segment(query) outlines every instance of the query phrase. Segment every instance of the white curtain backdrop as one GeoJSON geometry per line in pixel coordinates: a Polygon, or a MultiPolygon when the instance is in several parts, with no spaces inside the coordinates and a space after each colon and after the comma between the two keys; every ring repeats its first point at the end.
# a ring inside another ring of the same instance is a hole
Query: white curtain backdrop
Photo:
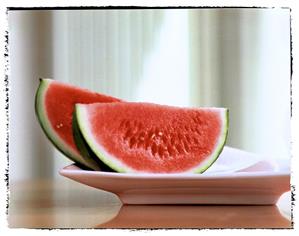
{"type": "Polygon", "coordinates": [[[121,98],[130,101],[145,101],[182,106],[222,106],[230,108],[230,127],[227,145],[266,155],[270,158],[289,160],[290,152],[290,23],[289,10],[283,9],[153,9],[149,10],[111,10],[9,11],[10,94],[10,135],[9,172],[11,181],[34,178],[48,178],[57,177],[58,170],[71,162],[53,148],[46,138],[38,124],[34,112],[34,97],[39,77],[49,77],[121,98]]]}
{"type": "Polygon", "coordinates": [[[210,106],[224,106],[230,108],[229,145],[265,155],[271,158],[280,158],[287,159],[290,155],[290,24],[289,9],[222,9],[220,10],[194,10],[190,11],[191,23],[191,47],[195,50],[191,50],[191,80],[194,85],[191,89],[194,104],[210,106]]]}

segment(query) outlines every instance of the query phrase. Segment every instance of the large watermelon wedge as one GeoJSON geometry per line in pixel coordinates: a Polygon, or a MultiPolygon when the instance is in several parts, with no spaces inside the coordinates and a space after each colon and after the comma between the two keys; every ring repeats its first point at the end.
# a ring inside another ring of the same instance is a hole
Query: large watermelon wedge
{"type": "Polygon", "coordinates": [[[40,83],[36,93],[35,104],[35,111],[41,126],[49,139],[56,147],[59,150],[70,159],[83,166],[95,170],[100,170],[100,162],[89,157],[81,155],[74,141],[72,129],[72,119],[75,103],[81,103],[85,104],[98,102],[116,102],[120,101],[119,99],[94,92],[64,83],[59,82],[51,79],[40,79],[40,83]]]}
{"type": "Polygon", "coordinates": [[[161,173],[201,173],[208,169],[218,157],[222,150],[226,140],[228,131],[228,109],[222,108],[182,108],[146,103],[104,103],[102,104],[77,104],[75,110],[78,128],[85,142],[101,161],[114,170],[120,172],[161,173]]]}

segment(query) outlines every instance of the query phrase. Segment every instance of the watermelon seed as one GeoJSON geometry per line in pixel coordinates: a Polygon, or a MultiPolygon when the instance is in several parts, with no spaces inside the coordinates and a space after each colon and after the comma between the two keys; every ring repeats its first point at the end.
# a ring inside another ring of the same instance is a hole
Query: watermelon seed
{"type": "Polygon", "coordinates": [[[193,132],[197,132],[197,129],[195,127],[191,127],[191,131],[193,132]]]}
{"type": "Polygon", "coordinates": [[[132,135],[132,131],[129,129],[128,129],[125,134],[125,139],[127,139],[131,137],[132,135]]]}
{"type": "Polygon", "coordinates": [[[130,120],[127,120],[124,125],[125,125],[125,128],[130,129],[131,127],[130,120]]]}
{"type": "Polygon", "coordinates": [[[164,155],[164,150],[163,146],[159,146],[158,151],[160,157],[163,157],[164,155]]]}
{"type": "Polygon", "coordinates": [[[184,140],[183,141],[183,145],[186,152],[189,153],[190,152],[190,148],[188,143],[184,140]]]}
{"type": "Polygon", "coordinates": [[[165,153],[164,151],[164,156],[169,159],[172,159],[169,157],[171,157],[168,151],[166,151],[165,153]]]}
{"type": "Polygon", "coordinates": [[[176,146],[176,148],[179,154],[183,154],[184,152],[183,148],[182,148],[181,144],[178,143],[176,146]]]}
{"type": "Polygon", "coordinates": [[[170,141],[171,145],[175,146],[173,145],[175,145],[175,139],[173,135],[172,134],[170,141]]]}
{"type": "Polygon", "coordinates": [[[139,139],[143,141],[145,140],[146,133],[143,131],[139,134],[139,139]]]}
{"type": "Polygon", "coordinates": [[[143,144],[145,143],[139,140],[137,143],[137,148],[144,148],[145,145],[143,144]]]}
{"type": "Polygon", "coordinates": [[[131,124],[131,127],[130,127],[133,132],[133,133],[137,133],[138,131],[142,129],[142,125],[138,121],[134,120],[131,124]]]}
{"type": "Polygon", "coordinates": [[[137,126],[138,130],[142,130],[143,128],[143,126],[141,122],[138,122],[137,126]]]}
{"type": "Polygon", "coordinates": [[[188,143],[190,144],[191,143],[191,139],[189,135],[185,135],[185,137],[188,143]]]}
{"type": "Polygon", "coordinates": [[[64,126],[63,125],[61,122],[60,124],[56,125],[56,128],[60,128],[64,126]]]}
{"type": "Polygon", "coordinates": [[[200,125],[201,123],[202,125],[202,121],[200,117],[198,116],[199,117],[194,117],[193,120],[195,123],[200,125]]]}
{"type": "Polygon", "coordinates": [[[180,132],[178,135],[179,140],[183,140],[184,138],[184,137],[180,132]]]}
{"type": "Polygon", "coordinates": [[[153,156],[155,156],[158,150],[158,148],[156,144],[154,142],[151,147],[151,151],[153,156]]]}
{"type": "Polygon", "coordinates": [[[194,117],[191,119],[195,122],[193,123],[198,123],[198,121],[197,117],[194,117]]]}
{"type": "Polygon", "coordinates": [[[167,150],[170,156],[174,156],[175,155],[175,151],[169,144],[167,147],[167,150]]]}
{"type": "Polygon", "coordinates": [[[126,120],[123,120],[120,122],[119,129],[123,129],[125,126],[125,124],[126,120]]]}
{"type": "Polygon", "coordinates": [[[164,144],[165,142],[165,145],[168,141],[168,138],[166,136],[162,136],[162,140],[164,144]]]}
{"type": "Polygon", "coordinates": [[[150,146],[150,140],[146,139],[148,140],[145,140],[145,149],[146,149],[150,148],[151,144],[150,146]]]}
{"type": "Polygon", "coordinates": [[[148,134],[149,139],[150,138],[154,132],[152,131],[154,130],[150,129],[147,134],[148,134]]]}
{"type": "Polygon", "coordinates": [[[203,133],[202,129],[201,128],[197,128],[195,132],[200,135],[204,134],[203,133]]]}
{"type": "Polygon", "coordinates": [[[158,132],[159,134],[159,129],[156,127],[154,132],[157,134],[158,132]]]}
{"type": "Polygon", "coordinates": [[[197,138],[193,137],[193,141],[195,144],[199,144],[199,140],[197,138]]]}
{"type": "Polygon", "coordinates": [[[130,149],[131,148],[132,148],[136,146],[136,138],[134,137],[132,137],[129,142],[130,149]]]}
{"type": "Polygon", "coordinates": [[[143,140],[141,137],[139,140],[138,138],[137,146],[138,148],[142,148],[146,149],[146,145],[144,141],[144,137],[143,140]]]}

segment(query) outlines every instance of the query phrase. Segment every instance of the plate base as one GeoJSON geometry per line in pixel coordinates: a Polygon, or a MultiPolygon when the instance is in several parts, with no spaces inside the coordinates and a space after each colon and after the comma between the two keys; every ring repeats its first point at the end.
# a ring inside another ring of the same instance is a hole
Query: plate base
{"type": "Polygon", "coordinates": [[[190,195],[182,194],[148,194],[146,193],[142,194],[117,194],[123,204],[197,204],[230,205],[275,205],[279,197],[280,196],[258,195],[254,194],[250,195],[250,194],[234,196],[228,194],[210,195],[209,194],[203,195],[198,195],[194,194],[190,195]]]}

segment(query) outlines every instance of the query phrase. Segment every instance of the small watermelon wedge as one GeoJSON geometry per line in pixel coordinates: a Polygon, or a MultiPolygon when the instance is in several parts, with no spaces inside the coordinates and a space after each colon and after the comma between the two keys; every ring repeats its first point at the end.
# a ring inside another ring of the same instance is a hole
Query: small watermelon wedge
{"type": "Polygon", "coordinates": [[[149,103],[135,103],[127,102],[125,103],[113,103],[77,104],[75,108],[75,115],[79,132],[85,143],[100,161],[114,170],[118,172],[155,173],[202,173],[214,163],[223,149],[228,133],[228,125],[229,121],[228,109],[224,108],[185,108],[153,104],[149,103]]]}
{"type": "Polygon", "coordinates": [[[51,79],[40,79],[40,83],[36,93],[35,102],[35,111],[40,124],[46,135],[54,145],[59,150],[70,159],[86,168],[94,170],[100,170],[100,162],[89,157],[81,155],[75,143],[72,128],[72,117],[74,109],[76,103],[89,104],[89,103],[118,102],[122,100],[116,98],[97,93],[51,79]]]}

